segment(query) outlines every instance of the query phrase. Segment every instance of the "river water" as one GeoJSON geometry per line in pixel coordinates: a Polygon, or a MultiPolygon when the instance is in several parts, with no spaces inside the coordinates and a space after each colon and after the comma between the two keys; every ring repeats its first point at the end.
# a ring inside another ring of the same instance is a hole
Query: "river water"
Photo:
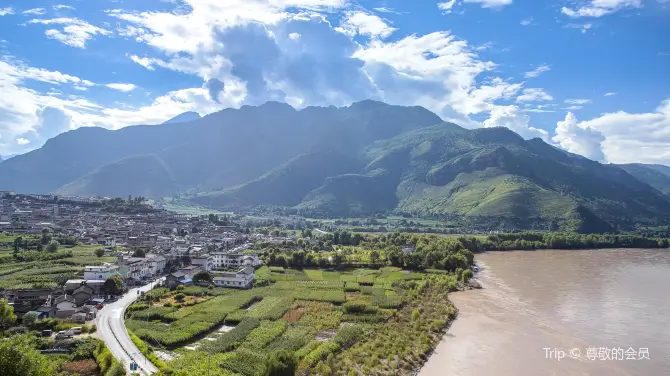
{"type": "Polygon", "coordinates": [[[492,252],[476,256],[476,261],[483,268],[477,277],[485,289],[450,294],[450,298],[459,309],[459,316],[418,376],[461,375],[465,376],[572,375],[616,376],[616,375],[670,376],[670,250],[616,250],[492,252]]]}

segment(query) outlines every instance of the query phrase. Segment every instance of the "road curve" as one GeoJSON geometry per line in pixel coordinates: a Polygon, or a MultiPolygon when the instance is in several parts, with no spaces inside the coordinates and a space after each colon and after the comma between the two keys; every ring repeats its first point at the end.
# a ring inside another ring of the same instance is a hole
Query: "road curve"
{"type": "Polygon", "coordinates": [[[100,336],[115,358],[119,360],[123,365],[127,373],[129,372],[129,364],[133,361],[138,364],[138,372],[144,375],[150,375],[158,372],[158,369],[149,361],[146,358],[134,344],[130,338],[125,328],[123,315],[127,307],[135,301],[139,295],[138,291],[148,291],[157,283],[164,279],[162,278],[154,282],[144,286],[132,289],[117,301],[107,304],[98,313],[96,320],[97,330],[100,336]]]}

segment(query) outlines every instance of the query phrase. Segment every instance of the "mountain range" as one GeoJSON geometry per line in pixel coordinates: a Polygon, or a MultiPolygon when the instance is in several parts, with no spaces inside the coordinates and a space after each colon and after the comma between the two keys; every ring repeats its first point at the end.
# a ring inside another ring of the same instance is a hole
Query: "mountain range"
{"type": "Polygon", "coordinates": [[[159,125],[139,125],[112,131],[100,128],[82,128],[64,133],[47,141],[43,147],[0,163],[0,190],[67,195],[133,196],[163,197],[186,191],[198,193],[189,197],[192,203],[223,209],[269,206],[289,207],[297,213],[312,216],[363,216],[381,212],[392,212],[501,223],[507,226],[560,228],[585,232],[608,232],[641,224],[656,224],[666,220],[670,211],[670,167],[638,164],[622,165],[601,164],[556,148],[539,139],[525,140],[507,128],[466,129],[444,121],[423,107],[403,107],[367,100],[344,107],[308,107],[298,111],[284,103],[270,102],[257,107],[245,106],[239,109],[227,109],[201,118],[197,113],[185,113],[159,125]]]}

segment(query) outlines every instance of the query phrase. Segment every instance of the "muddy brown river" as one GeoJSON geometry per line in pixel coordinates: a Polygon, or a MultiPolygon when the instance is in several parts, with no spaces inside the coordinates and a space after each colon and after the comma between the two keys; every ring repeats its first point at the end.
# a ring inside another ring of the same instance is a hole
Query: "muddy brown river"
{"type": "Polygon", "coordinates": [[[670,250],[645,250],[617,249],[610,250],[507,252],[496,252],[479,255],[475,259],[483,270],[476,276],[485,289],[454,293],[449,296],[459,309],[459,316],[418,376],[460,375],[464,376],[573,375],[615,376],[619,375],[670,376],[670,250]]]}

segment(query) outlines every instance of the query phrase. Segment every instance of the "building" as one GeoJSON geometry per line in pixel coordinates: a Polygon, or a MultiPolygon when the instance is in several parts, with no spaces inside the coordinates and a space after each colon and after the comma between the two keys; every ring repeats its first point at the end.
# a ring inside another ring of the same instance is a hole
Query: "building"
{"type": "Polygon", "coordinates": [[[157,254],[147,254],[146,257],[149,263],[149,267],[151,275],[155,276],[163,273],[166,267],[167,261],[165,257],[161,255],[157,254]]]}
{"type": "Polygon", "coordinates": [[[141,258],[133,257],[125,258],[122,256],[118,256],[117,260],[117,264],[119,268],[119,273],[121,277],[125,279],[129,279],[140,280],[145,277],[151,276],[151,266],[149,260],[145,258],[141,258]]]}
{"type": "Polygon", "coordinates": [[[184,273],[180,272],[175,272],[167,276],[165,281],[166,285],[170,288],[174,288],[179,285],[181,285],[190,286],[192,283],[192,279],[186,276],[184,273]]]}
{"type": "Polygon", "coordinates": [[[219,272],[215,273],[213,280],[214,285],[218,287],[245,288],[250,288],[252,285],[255,278],[255,272],[252,267],[246,266],[248,267],[240,267],[237,271],[233,272],[219,272]]]}
{"type": "Polygon", "coordinates": [[[221,267],[231,268],[229,267],[235,268],[243,266],[249,266],[253,267],[261,265],[261,262],[257,254],[249,253],[250,254],[236,253],[224,253],[218,252],[211,255],[215,268],[223,268],[221,267]]]}
{"type": "Polygon", "coordinates": [[[204,257],[191,258],[191,264],[200,267],[201,270],[209,272],[215,268],[214,260],[213,257],[209,256],[202,256],[204,257]]]}
{"type": "Polygon", "coordinates": [[[105,280],[114,275],[119,275],[119,266],[108,263],[106,263],[101,266],[86,266],[84,272],[84,280],[105,280]]]}
{"type": "Polygon", "coordinates": [[[192,280],[194,275],[195,275],[201,271],[200,267],[195,265],[191,265],[178,269],[178,272],[182,273],[187,279],[191,279],[192,280]]]}

